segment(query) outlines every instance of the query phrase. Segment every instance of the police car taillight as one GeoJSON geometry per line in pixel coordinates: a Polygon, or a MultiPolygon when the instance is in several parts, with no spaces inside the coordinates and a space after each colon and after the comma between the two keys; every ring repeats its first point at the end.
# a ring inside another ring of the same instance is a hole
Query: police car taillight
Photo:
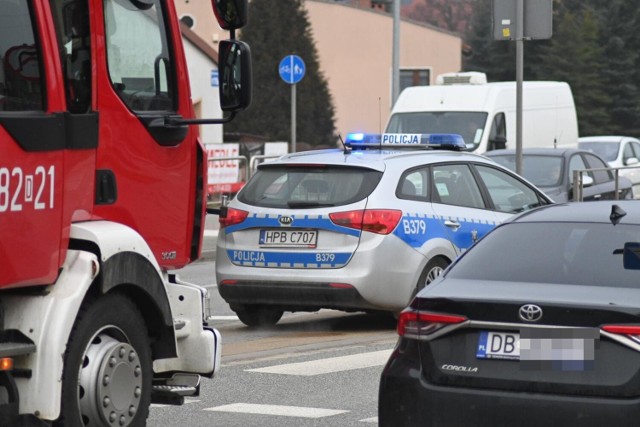
{"type": "Polygon", "coordinates": [[[396,227],[402,216],[402,211],[396,210],[389,210],[378,209],[374,210],[360,210],[332,213],[328,215],[334,224],[342,226],[385,235],[391,233],[396,227]]]}
{"type": "Polygon", "coordinates": [[[220,228],[222,228],[230,226],[241,223],[247,218],[249,212],[241,210],[232,208],[228,208],[227,211],[226,216],[220,216],[219,219],[220,228]]]}
{"type": "Polygon", "coordinates": [[[409,308],[400,313],[397,325],[397,332],[399,336],[407,338],[414,338],[425,337],[448,325],[463,323],[467,318],[463,316],[443,314],[419,311],[409,308]]]}

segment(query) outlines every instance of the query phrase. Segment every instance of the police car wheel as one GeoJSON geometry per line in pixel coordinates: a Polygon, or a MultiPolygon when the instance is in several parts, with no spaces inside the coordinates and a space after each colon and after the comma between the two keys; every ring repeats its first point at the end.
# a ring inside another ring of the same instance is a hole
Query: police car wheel
{"type": "Polygon", "coordinates": [[[254,305],[249,304],[233,307],[232,307],[241,322],[250,327],[256,327],[273,326],[280,320],[283,314],[283,310],[273,307],[262,305],[254,305]]]}
{"type": "Polygon", "coordinates": [[[431,259],[424,269],[420,277],[412,297],[416,295],[419,291],[436,279],[447,267],[449,265],[449,261],[442,257],[436,257],[431,259]]]}

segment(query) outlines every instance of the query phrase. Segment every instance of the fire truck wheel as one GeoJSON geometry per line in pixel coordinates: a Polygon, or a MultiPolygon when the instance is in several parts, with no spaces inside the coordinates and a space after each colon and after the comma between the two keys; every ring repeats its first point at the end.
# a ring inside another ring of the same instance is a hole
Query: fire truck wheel
{"type": "Polygon", "coordinates": [[[120,294],[108,294],[83,306],[77,318],[68,343],[65,359],[62,388],[62,409],[60,419],[56,422],[55,426],[144,426],[148,417],[152,382],[152,364],[148,334],[144,321],[138,309],[131,300],[120,294]]]}

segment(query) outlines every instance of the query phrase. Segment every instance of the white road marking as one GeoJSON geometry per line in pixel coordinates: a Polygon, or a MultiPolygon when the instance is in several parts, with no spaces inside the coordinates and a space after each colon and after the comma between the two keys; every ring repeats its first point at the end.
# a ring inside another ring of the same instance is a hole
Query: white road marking
{"type": "MultiPolygon", "coordinates": [[[[156,408],[173,407],[171,406],[175,407],[177,405],[159,404],[151,404],[150,407],[152,408],[156,408]]],[[[184,404],[188,404],[200,402],[200,399],[185,397],[185,399],[184,404]]]]}
{"type": "Polygon", "coordinates": [[[226,412],[252,414],[268,415],[294,417],[309,418],[321,418],[349,412],[345,410],[339,410],[316,408],[289,406],[239,403],[238,403],[203,409],[206,411],[226,412]]]}
{"type": "Polygon", "coordinates": [[[254,372],[304,376],[311,376],[377,366],[382,366],[387,362],[392,350],[385,350],[381,351],[357,354],[346,356],[336,357],[296,363],[278,365],[262,368],[245,370],[248,372],[254,372]]]}
{"type": "Polygon", "coordinates": [[[213,230],[205,229],[203,233],[205,237],[217,237],[219,233],[219,231],[217,230],[213,230]]]}
{"type": "Polygon", "coordinates": [[[373,417],[371,418],[359,420],[359,422],[370,423],[378,423],[378,417],[373,417]]]}
{"type": "Polygon", "coordinates": [[[238,320],[238,317],[234,315],[230,315],[228,316],[212,316],[208,317],[208,320],[238,320]]]}

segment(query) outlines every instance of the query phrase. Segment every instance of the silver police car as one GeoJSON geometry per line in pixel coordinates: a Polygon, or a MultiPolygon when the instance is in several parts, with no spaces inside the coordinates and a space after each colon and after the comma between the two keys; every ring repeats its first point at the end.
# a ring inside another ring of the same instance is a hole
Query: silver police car
{"type": "MultiPolygon", "coordinates": [[[[400,312],[418,291],[441,273],[457,256],[499,223],[516,213],[553,202],[541,191],[509,170],[482,156],[464,152],[464,141],[457,135],[390,134],[379,135],[350,134],[343,149],[320,150],[286,155],[277,160],[261,164],[255,175],[221,213],[216,260],[216,277],[220,294],[247,326],[263,326],[276,324],[285,311],[314,311],[324,308],[352,311],[377,311],[400,312]]],[[[500,254],[495,254],[496,262],[500,262],[500,254]]]]}

